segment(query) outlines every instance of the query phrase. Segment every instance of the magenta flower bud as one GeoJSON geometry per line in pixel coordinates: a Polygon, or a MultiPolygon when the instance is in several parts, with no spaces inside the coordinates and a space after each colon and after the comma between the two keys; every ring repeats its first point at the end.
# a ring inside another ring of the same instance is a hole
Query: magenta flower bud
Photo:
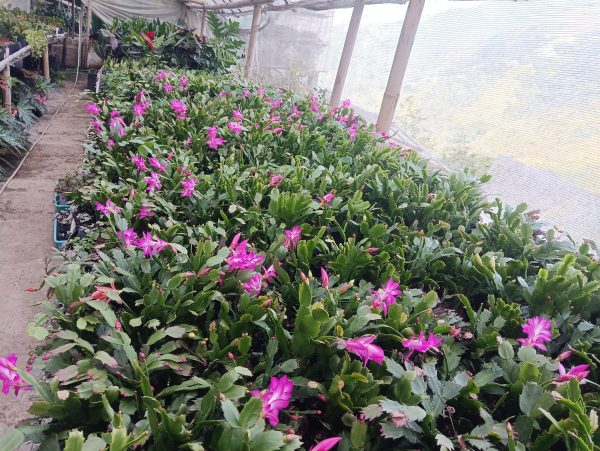
{"type": "Polygon", "coordinates": [[[327,289],[329,288],[329,279],[327,273],[325,269],[321,267],[320,272],[321,270],[321,279],[323,287],[327,289]]]}
{"type": "Polygon", "coordinates": [[[232,354],[234,353],[229,352],[228,351],[227,356],[231,361],[235,361],[236,360],[234,355],[232,354]]]}
{"type": "Polygon", "coordinates": [[[350,288],[350,284],[346,283],[344,283],[344,284],[340,286],[339,291],[340,295],[341,294],[345,292],[350,288]]]}
{"type": "Polygon", "coordinates": [[[144,361],[146,357],[144,353],[142,352],[140,352],[139,355],[139,360],[144,361]]]}
{"type": "Polygon", "coordinates": [[[375,254],[375,253],[379,252],[380,249],[376,247],[371,247],[367,249],[367,252],[371,254],[375,254]]]}
{"type": "Polygon", "coordinates": [[[207,275],[210,271],[212,269],[208,267],[203,269],[197,274],[201,277],[207,275]]]}
{"type": "Polygon", "coordinates": [[[314,447],[310,448],[310,451],[329,451],[333,449],[342,439],[342,437],[333,437],[326,439],[316,444],[314,447]]]}
{"type": "Polygon", "coordinates": [[[562,353],[558,356],[558,360],[562,362],[563,361],[570,357],[573,353],[574,352],[570,350],[562,353]]]}

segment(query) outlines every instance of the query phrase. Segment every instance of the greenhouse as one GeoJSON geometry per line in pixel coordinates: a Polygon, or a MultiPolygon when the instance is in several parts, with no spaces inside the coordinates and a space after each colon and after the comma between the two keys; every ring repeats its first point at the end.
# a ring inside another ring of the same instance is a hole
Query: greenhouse
{"type": "Polygon", "coordinates": [[[0,0],[0,450],[123,451],[127,450],[320,451],[437,450],[600,450],[600,260],[596,243],[600,238],[600,2],[583,0],[0,0]]]}

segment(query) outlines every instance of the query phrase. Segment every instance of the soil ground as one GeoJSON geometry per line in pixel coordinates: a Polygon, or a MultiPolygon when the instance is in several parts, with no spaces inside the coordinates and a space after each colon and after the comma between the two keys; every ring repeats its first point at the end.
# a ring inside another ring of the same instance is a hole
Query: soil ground
{"type": "MultiPolygon", "coordinates": [[[[38,287],[45,273],[45,259],[52,254],[53,247],[54,189],[58,179],[76,167],[83,157],[82,145],[89,122],[85,107],[86,103],[81,93],[85,86],[85,74],[80,74],[79,83],[69,96],[75,77],[66,80],[60,90],[51,93],[48,103],[48,112],[31,128],[30,142],[37,140],[58,108],[67,99],[66,103],[40,142],[31,153],[18,173],[0,197],[0,357],[15,352],[18,357],[18,366],[24,369],[30,352],[37,342],[26,334],[26,327],[39,309],[34,304],[44,299],[45,291],[31,293],[24,291],[29,287],[38,287]]],[[[0,394],[0,432],[15,425],[27,416],[29,401],[28,392],[22,392],[16,399],[12,393],[7,396],[0,394]]]]}

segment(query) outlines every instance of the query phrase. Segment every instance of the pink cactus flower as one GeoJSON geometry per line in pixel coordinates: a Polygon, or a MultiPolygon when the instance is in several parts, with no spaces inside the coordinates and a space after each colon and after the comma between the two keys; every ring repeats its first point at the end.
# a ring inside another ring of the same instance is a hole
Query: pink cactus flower
{"type": "Polygon", "coordinates": [[[569,381],[575,377],[578,381],[581,381],[590,374],[589,365],[586,364],[573,367],[568,370],[567,372],[562,364],[558,364],[559,377],[555,377],[556,385],[560,385],[569,381]]]}
{"type": "Polygon", "coordinates": [[[322,205],[329,206],[330,206],[331,202],[334,200],[335,196],[333,192],[334,191],[331,191],[324,196],[322,197],[318,197],[318,198],[322,205]]]}
{"type": "Polygon", "coordinates": [[[269,182],[269,186],[272,187],[279,187],[281,182],[284,178],[282,175],[277,174],[272,176],[269,182]]]}
{"type": "Polygon", "coordinates": [[[3,385],[2,389],[2,393],[6,395],[10,394],[10,389],[12,388],[15,396],[18,396],[20,390],[31,390],[31,387],[24,383],[17,370],[16,364],[17,362],[17,358],[16,354],[12,353],[4,357],[0,357],[0,379],[3,385]]]}
{"type": "Polygon", "coordinates": [[[252,396],[257,397],[263,400],[263,406],[262,413],[263,417],[267,419],[272,426],[277,426],[279,423],[279,415],[280,411],[288,407],[293,389],[293,382],[289,380],[287,376],[283,376],[280,378],[272,377],[270,381],[270,385],[268,390],[264,390],[260,392],[256,390],[251,391],[252,396]]]}
{"type": "Polygon", "coordinates": [[[548,351],[544,343],[551,341],[551,323],[546,319],[537,315],[536,317],[530,318],[522,327],[522,331],[527,334],[527,338],[520,338],[516,340],[521,343],[522,346],[531,346],[539,349],[543,351],[548,351]]]}
{"type": "Polygon", "coordinates": [[[321,277],[321,281],[324,288],[328,289],[329,287],[329,279],[328,275],[326,271],[322,266],[320,269],[321,277]]]}
{"type": "Polygon", "coordinates": [[[107,147],[110,148],[114,147],[115,143],[114,140],[110,139],[108,139],[106,143],[107,147]]]}
{"type": "Polygon", "coordinates": [[[163,90],[167,93],[169,93],[173,91],[174,90],[173,86],[169,83],[165,83],[163,87],[163,90]]]}
{"type": "Polygon", "coordinates": [[[342,437],[333,437],[324,440],[316,444],[314,447],[310,448],[310,451],[329,451],[333,449],[342,439],[342,437]]]}
{"type": "Polygon", "coordinates": [[[154,216],[154,213],[146,206],[142,206],[138,214],[138,217],[141,219],[152,217],[154,216]]]}
{"type": "Polygon", "coordinates": [[[346,350],[360,357],[363,361],[365,367],[368,363],[370,359],[381,365],[385,357],[383,349],[376,345],[372,344],[376,337],[373,335],[367,335],[354,339],[340,340],[346,350]]]}
{"type": "Polygon", "coordinates": [[[270,104],[271,109],[278,109],[283,103],[283,99],[275,99],[277,100],[273,100],[270,104]]]}
{"type": "Polygon", "coordinates": [[[215,150],[222,146],[226,142],[223,138],[217,137],[217,128],[216,126],[212,126],[207,130],[207,134],[209,139],[206,142],[209,148],[215,150]]]}
{"type": "Polygon", "coordinates": [[[108,216],[110,216],[110,214],[119,214],[121,210],[118,206],[113,203],[109,198],[104,205],[103,203],[97,202],[96,206],[96,210],[101,212],[108,216]]]}
{"type": "Polygon", "coordinates": [[[285,128],[279,127],[275,128],[270,132],[274,135],[277,135],[281,133],[284,129],[285,128]]]}
{"type": "Polygon", "coordinates": [[[295,226],[290,230],[285,230],[284,233],[285,237],[284,246],[288,249],[295,249],[299,240],[300,240],[302,231],[300,227],[295,226]]]}
{"type": "Polygon", "coordinates": [[[133,108],[133,113],[135,117],[143,117],[145,113],[146,109],[146,107],[142,104],[137,103],[133,105],[132,110],[133,108]]]}
{"type": "Polygon", "coordinates": [[[158,169],[159,172],[164,172],[168,166],[167,163],[162,163],[155,157],[150,157],[149,160],[150,165],[157,169],[158,169]]]}
{"type": "Polygon", "coordinates": [[[237,135],[239,135],[241,134],[243,130],[243,126],[238,122],[230,121],[227,126],[230,131],[237,135]]]}
{"type": "Polygon", "coordinates": [[[349,135],[349,138],[350,142],[354,142],[356,138],[358,126],[358,122],[354,122],[347,130],[349,135]]]}
{"type": "Polygon", "coordinates": [[[116,134],[120,137],[121,137],[125,136],[127,127],[124,121],[121,117],[117,116],[110,118],[109,125],[111,129],[111,132],[113,135],[116,134]]]}
{"type": "Polygon", "coordinates": [[[394,282],[391,277],[380,289],[376,291],[371,291],[375,296],[372,303],[372,306],[379,309],[383,311],[384,315],[387,315],[389,306],[397,301],[397,296],[401,294],[401,290],[398,290],[399,284],[394,282]]]}
{"type": "Polygon", "coordinates": [[[344,100],[342,104],[342,108],[349,108],[351,104],[351,100],[349,99],[345,99],[347,100],[344,100]]]}
{"type": "Polygon", "coordinates": [[[183,119],[187,117],[187,105],[182,101],[178,99],[173,99],[175,100],[171,100],[170,104],[171,110],[177,114],[176,119],[183,119]]]}
{"type": "Polygon", "coordinates": [[[103,122],[97,119],[93,119],[91,122],[91,125],[96,133],[101,133],[102,131],[103,122]]]}
{"type": "Polygon", "coordinates": [[[234,119],[243,120],[244,118],[242,113],[238,110],[234,110],[232,114],[232,115],[234,119]]]}
{"type": "Polygon", "coordinates": [[[425,353],[429,351],[439,352],[438,348],[441,344],[443,339],[440,337],[436,337],[432,332],[426,340],[424,333],[421,331],[418,337],[416,336],[402,341],[402,344],[405,348],[410,350],[406,357],[407,359],[415,352],[425,353]]]}
{"type": "Polygon", "coordinates": [[[157,255],[165,249],[169,247],[169,243],[162,240],[156,238],[156,236],[152,236],[149,232],[144,232],[141,239],[138,240],[137,246],[142,249],[145,256],[148,257],[152,257],[153,255],[157,255]]]}
{"type": "Polygon", "coordinates": [[[183,190],[181,190],[181,197],[191,197],[193,194],[197,183],[197,179],[193,178],[191,178],[187,180],[181,181],[181,185],[183,186],[183,190]]]}
{"type": "Polygon", "coordinates": [[[273,278],[277,278],[277,274],[274,268],[274,265],[270,265],[269,268],[264,269],[264,265],[263,268],[263,274],[262,276],[266,283],[271,283],[273,278]]]}
{"type": "Polygon", "coordinates": [[[94,103],[89,103],[87,106],[87,110],[92,116],[96,116],[101,113],[101,109],[94,103]]]}
{"type": "Polygon", "coordinates": [[[161,81],[165,79],[170,77],[171,73],[164,70],[159,70],[161,71],[157,72],[156,77],[155,77],[157,81],[161,81]]]}
{"type": "Polygon", "coordinates": [[[136,245],[138,240],[138,236],[133,228],[129,228],[121,232],[122,231],[117,231],[117,234],[118,238],[122,240],[126,246],[136,245]]]}
{"type": "Polygon", "coordinates": [[[147,184],[147,188],[146,189],[150,192],[155,192],[156,190],[160,190],[162,186],[158,173],[152,172],[150,176],[151,177],[145,177],[144,180],[147,184]]]}
{"type": "Polygon", "coordinates": [[[262,282],[263,276],[262,278],[261,274],[255,273],[249,280],[243,284],[244,290],[251,295],[255,296],[259,294],[262,288],[262,282]]]}
{"type": "Polygon", "coordinates": [[[131,161],[136,165],[138,173],[146,170],[145,159],[144,157],[140,157],[135,155],[131,155],[131,161]]]}
{"type": "Polygon", "coordinates": [[[228,266],[228,271],[241,270],[253,270],[264,261],[264,257],[254,253],[247,251],[248,240],[239,241],[240,236],[238,233],[230,246],[232,252],[226,260],[228,266]]]}
{"type": "Polygon", "coordinates": [[[179,78],[179,90],[181,91],[185,90],[188,86],[189,84],[189,80],[187,76],[184,75],[179,78]]]}
{"type": "Polygon", "coordinates": [[[242,94],[243,99],[244,98],[248,98],[250,95],[250,91],[246,89],[245,89],[242,94]]]}

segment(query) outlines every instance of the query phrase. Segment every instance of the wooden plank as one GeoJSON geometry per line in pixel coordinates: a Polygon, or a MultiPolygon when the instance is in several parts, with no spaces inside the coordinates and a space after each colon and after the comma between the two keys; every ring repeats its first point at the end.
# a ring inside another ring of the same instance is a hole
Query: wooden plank
{"type": "MultiPolygon", "coordinates": [[[[10,81],[10,65],[6,65],[6,66],[0,73],[0,78],[5,82],[5,86],[3,90],[4,92],[4,99],[3,105],[7,110],[10,115],[12,112],[12,101],[10,81]]],[[[9,59],[10,52],[7,47],[5,50],[5,59],[9,59]]]]}
{"type": "Polygon", "coordinates": [[[3,71],[7,66],[28,56],[31,54],[31,46],[27,44],[27,46],[12,54],[11,54],[1,61],[0,62],[0,71],[3,71]]]}
{"type": "Polygon", "coordinates": [[[50,80],[49,58],[49,50],[47,45],[46,47],[43,56],[43,75],[46,80],[50,80]]]}
{"type": "Polygon", "coordinates": [[[400,94],[401,87],[408,63],[409,58],[422,12],[424,7],[425,0],[410,0],[404,20],[385,91],[378,117],[377,124],[378,129],[387,133],[390,128],[400,94]]]}
{"type": "Polygon", "coordinates": [[[340,102],[342,93],[345,83],[359,27],[364,7],[365,0],[355,0],[355,2],[344,44],[330,100],[330,105],[334,107],[338,106],[340,102]]]}
{"type": "Polygon", "coordinates": [[[258,30],[260,23],[262,8],[260,5],[255,5],[254,8],[250,34],[248,44],[246,59],[245,70],[245,74],[247,77],[251,75],[252,68],[255,55],[256,51],[256,44],[257,40],[258,30]]]}
{"type": "Polygon", "coordinates": [[[207,14],[207,11],[204,7],[203,9],[201,18],[200,37],[204,39],[206,23],[207,14]]]}
{"type": "Polygon", "coordinates": [[[253,7],[263,5],[271,2],[273,0],[243,0],[231,3],[227,3],[207,5],[201,7],[212,11],[226,10],[237,9],[247,7],[253,7]]]}

